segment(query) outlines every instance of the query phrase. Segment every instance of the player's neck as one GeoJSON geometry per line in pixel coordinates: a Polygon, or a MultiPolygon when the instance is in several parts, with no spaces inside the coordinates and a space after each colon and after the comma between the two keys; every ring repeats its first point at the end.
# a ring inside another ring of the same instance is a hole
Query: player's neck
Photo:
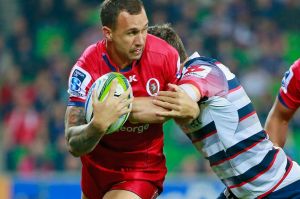
{"type": "Polygon", "coordinates": [[[183,62],[181,62],[180,66],[180,70],[182,70],[185,64],[189,59],[190,58],[186,58],[183,62]]]}
{"type": "Polygon", "coordinates": [[[112,45],[107,42],[106,44],[107,54],[108,54],[110,59],[113,63],[114,64],[120,69],[123,69],[132,63],[132,60],[130,60],[121,56],[118,54],[113,46],[114,45],[112,45]]]}

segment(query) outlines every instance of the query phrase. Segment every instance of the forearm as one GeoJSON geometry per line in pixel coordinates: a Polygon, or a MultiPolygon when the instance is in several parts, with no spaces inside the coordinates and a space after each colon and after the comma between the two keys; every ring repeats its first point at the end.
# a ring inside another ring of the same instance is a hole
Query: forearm
{"type": "Polygon", "coordinates": [[[156,114],[155,113],[145,112],[131,112],[129,119],[130,122],[133,123],[163,123],[169,119],[165,117],[163,117],[156,116],[156,114]]]}
{"type": "Polygon", "coordinates": [[[178,86],[173,84],[169,84],[169,91],[160,91],[153,101],[154,104],[162,109],[156,112],[156,115],[163,117],[172,118],[180,125],[187,124],[191,122],[199,116],[200,110],[197,102],[201,97],[199,92],[193,90],[193,86],[187,86],[182,88],[178,86]],[[191,92],[195,92],[193,97],[190,96],[191,92]]]}
{"type": "Polygon", "coordinates": [[[290,121],[295,112],[295,110],[289,109],[284,106],[280,103],[278,99],[276,99],[274,104],[267,118],[265,126],[265,129],[269,135],[271,141],[276,145],[283,147],[286,141],[288,130],[289,121],[290,121]]]}
{"type": "Polygon", "coordinates": [[[271,141],[277,146],[282,147],[284,146],[286,141],[288,130],[288,121],[275,117],[269,116],[267,119],[265,127],[265,129],[269,136],[271,141]]]}
{"type": "Polygon", "coordinates": [[[198,104],[196,103],[201,99],[201,95],[199,91],[194,85],[190,84],[183,84],[179,86],[179,87],[193,100],[189,102],[191,103],[187,103],[191,106],[187,109],[190,110],[190,115],[185,117],[186,118],[176,118],[175,120],[177,124],[182,125],[186,125],[191,123],[198,117],[200,113],[200,109],[198,104]]]}
{"type": "Polygon", "coordinates": [[[96,146],[102,137],[105,133],[106,132],[99,132],[98,128],[94,127],[92,123],[87,124],[78,126],[74,126],[69,128],[66,133],[67,136],[66,136],[68,148],[70,152],[73,155],[77,157],[84,155],[92,151],[96,146]]]}
{"type": "Polygon", "coordinates": [[[68,107],[66,111],[65,120],[65,135],[67,147],[71,154],[77,157],[88,153],[92,151],[98,143],[101,138],[105,133],[105,132],[108,127],[107,125],[101,126],[94,126],[93,119],[86,125],[84,114],[84,109],[80,107],[68,107]]]}
{"type": "Polygon", "coordinates": [[[133,123],[162,123],[169,119],[167,117],[157,116],[156,113],[158,111],[164,110],[164,109],[153,104],[153,98],[151,97],[135,97],[134,101],[133,102],[132,110],[129,119],[129,121],[133,123]]]}

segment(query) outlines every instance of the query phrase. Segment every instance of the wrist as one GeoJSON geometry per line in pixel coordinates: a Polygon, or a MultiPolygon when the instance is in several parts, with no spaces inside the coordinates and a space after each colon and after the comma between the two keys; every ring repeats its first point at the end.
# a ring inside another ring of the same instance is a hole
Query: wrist
{"type": "Polygon", "coordinates": [[[128,121],[133,124],[138,123],[133,112],[131,112],[128,118],[128,121]]]}
{"type": "Polygon", "coordinates": [[[190,117],[193,121],[194,119],[195,121],[196,117],[197,119],[200,113],[200,108],[198,104],[199,103],[193,102],[192,104],[192,108],[191,109],[193,110],[190,116],[192,117],[190,117]]]}
{"type": "Polygon", "coordinates": [[[200,109],[198,105],[197,105],[195,109],[194,115],[192,116],[192,120],[195,120],[197,117],[198,119],[198,117],[200,113],[200,109]]]}
{"type": "Polygon", "coordinates": [[[104,122],[105,123],[99,123],[99,122],[97,123],[94,119],[93,117],[89,124],[89,129],[90,127],[92,131],[95,132],[102,134],[105,134],[107,130],[109,127],[109,125],[108,124],[104,122]]]}
{"type": "Polygon", "coordinates": [[[190,84],[182,84],[178,86],[195,102],[198,102],[199,101],[201,96],[199,90],[194,85],[190,84]]]}
{"type": "Polygon", "coordinates": [[[178,118],[174,118],[174,121],[180,126],[184,126],[189,124],[193,122],[194,119],[189,118],[181,119],[178,118]]]}

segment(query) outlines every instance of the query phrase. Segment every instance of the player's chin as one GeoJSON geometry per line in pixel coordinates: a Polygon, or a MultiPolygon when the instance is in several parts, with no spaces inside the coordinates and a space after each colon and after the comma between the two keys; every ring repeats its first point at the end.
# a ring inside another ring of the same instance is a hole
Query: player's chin
{"type": "Polygon", "coordinates": [[[131,60],[139,60],[141,58],[142,54],[143,53],[139,54],[132,54],[130,57],[131,60]]]}

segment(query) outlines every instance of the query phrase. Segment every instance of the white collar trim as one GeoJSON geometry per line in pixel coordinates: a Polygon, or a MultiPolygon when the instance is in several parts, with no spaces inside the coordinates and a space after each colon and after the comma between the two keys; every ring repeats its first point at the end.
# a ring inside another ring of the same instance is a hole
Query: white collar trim
{"type": "Polygon", "coordinates": [[[197,57],[200,57],[199,53],[196,51],[187,59],[189,60],[193,59],[197,57]]]}

